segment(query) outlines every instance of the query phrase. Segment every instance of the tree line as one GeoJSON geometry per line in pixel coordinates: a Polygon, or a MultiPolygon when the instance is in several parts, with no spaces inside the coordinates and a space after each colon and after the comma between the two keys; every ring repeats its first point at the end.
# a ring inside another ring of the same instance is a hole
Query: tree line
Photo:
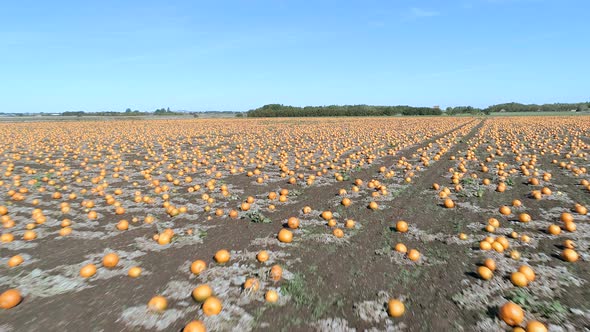
{"type": "Polygon", "coordinates": [[[196,117],[198,113],[192,112],[183,112],[171,111],[169,107],[167,108],[159,108],[151,112],[144,112],[137,110],[132,110],[128,107],[125,112],[105,111],[94,112],[76,111],[68,111],[60,113],[63,116],[79,116],[77,117],[86,116],[141,116],[154,115],[158,116],[171,115],[181,115],[190,114],[196,117]]]}
{"type": "Polygon", "coordinates": [[[404,105],[396,106],[347,105],[313,106],[300,107],[278,104],[269,104],[255,109],[249,110],[246,114],[247,117],[296,117],[333,116],[385,116],[408,115],[412,116],[421,115],[441,115],[445,114],[450,115],[464,114],[485,115],[495,112],[564,112],[574,111],[579,112],[586,111],[590,111],[590,102],[583,103],[565,103],[543,104],[542,105],[532,104],[508,103],[493,105],[483,109],[470,106],[466,106],[448,107],[444,112],[437,107],[416,107],[404,105]]]}
{"type": "Polygon", "coordinates": [[[383,116],[406,115],[441,115],[442,111],[438,108],[432,107],[392,106],[351,105],[309,106],[303,107],[299,107],[276,104],[269,104],[256,109],[250,110],[245,114],[249,117],[303,117],[326,116],[383,116]]]}

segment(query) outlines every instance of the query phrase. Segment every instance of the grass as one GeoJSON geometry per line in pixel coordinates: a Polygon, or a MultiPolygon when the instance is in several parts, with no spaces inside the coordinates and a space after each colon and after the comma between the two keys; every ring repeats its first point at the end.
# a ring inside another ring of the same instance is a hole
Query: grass
{"type": "Polygon", "coordinates": [[[538,313],[549,320],[556,322],[562,322],[564,321],[569,310],[557,300],[545,301],[539,299],[524,289],[515,289],[508,295],[508,299],[523,307],[524,310],[538,313]]]}
{"type": "Polygon", "coordinates": [[[291,296],[296,306],[298,307],[311,305],[313,302],[313,295],[309,291],[305,281],[302,275],[298,273],[294,275],[293,279],[284,284],[281,288],[281,292],[287,295],[291,296]]]}
{"type": "Polygon", "coordinates": [[[412,282],[419,282],[420,278],[424,272],[424,270],[417,266],[410,269],[401,269],[397,275],[393,277],[390,283],[390,289],[397,289],[402,288],[408,286],[412,282]]]}
{"type": "Polygon", "coordinates": [[[272,223],[272,220],[269,218],[265,216],[258,210],[254,210],[256,211],[253,211],[246,213],[246,217],[248,217],[252,222],[257,223],[272,223]]]}
{"type": "MultiPolygon", "coordinates": [[[[324,281],[320,275],[317,275],[315,279],[308,277],[304,277],[302,274],[298,273],[293,278],[281,287],[281,292],[287,295],[289,295],[297,308],[308,307],[311,311],[311,316],[314,321],[323,317],[333,306],[341,310],[345,304],[344,298],[341,294],[337,294],[326,297],[322,297],[315,293],[313,289],[321,289],[325,287],[324,281]],[[307,279],[313,283],[312,287],[308,286],[307,279]]],[[[317,267],[310,269],[312,274],[317,271],[317,267]]],[[[293,322],[294,325],[301,325],[297,322],[293,322]]]]}

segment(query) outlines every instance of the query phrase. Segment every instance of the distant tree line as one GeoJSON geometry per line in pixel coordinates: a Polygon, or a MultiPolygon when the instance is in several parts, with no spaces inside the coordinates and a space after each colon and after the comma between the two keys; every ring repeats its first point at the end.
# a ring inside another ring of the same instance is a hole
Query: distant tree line
{"type": "Polygon", "coordinates": [[[579,112],[584,111],[590,111],[590,102],[576,103],[569,103],[537,104],[523,104],[517,103],[511,102],[513,103],[508,103],[493,105],[485,109],[489,112],[560,112],[575,111],[579,112]]]}
{"type": "Polygon", "coordinates": [[[197,113],[193,112],[181,112],[171,111],[169,107],[167,108],[159,108],[152,112],[142,112],[138,110],[132,110],[128,107],[125,112],[105,111],[94,112],[76,111],[68,111],[60,113],[63,116],[79,116],[77,117],[86,116],[141,116],[154,115],[158,116],[167,115],[179,115],[190,114],[197,117],[197,113]]]}
{"type": "Polygon", "coordinates": [[[489,114],[489,110],[487,109],[482,110],[482,109],[469,106],[458,106],[456,107],[446,107],[448,108],[444,111],[447,115],[468,114],[476,115],[481,114],[489,114]]]}
{"type": "Polygon", "coordinates": [[[540,105],[532,104],[508,103],[493,105],[483,109],[470,106],[465,106],[449,107],[443,112],[437,107],[388,106],[354,105],[308,106],[304,107],[298,107],[279,104],[269,104],[255,109],[249,110],[246,114],[247,117],[303,117],[326,116],[385,116],[406,115],[410,116],[423,115],[440,115],[445,114],[450,115],[467,114],[478,115],[489,114],[493,112],[556,112],[577,111],[575,112],[590,111],[590,102],[583,103],[566,103],[544,104],[540,105]]]}
{"type": "Polygon", "coordinates": [[[360,105],[346,105],[316,106],[297,107],[278,104],[269,104],[256,109],[251,110],[246,113],[246,117],[303,117],[326,116],[382,116],[405,115],[442,115],[441,109],[436,108],[404,106],[382,106],[360,105]]]}

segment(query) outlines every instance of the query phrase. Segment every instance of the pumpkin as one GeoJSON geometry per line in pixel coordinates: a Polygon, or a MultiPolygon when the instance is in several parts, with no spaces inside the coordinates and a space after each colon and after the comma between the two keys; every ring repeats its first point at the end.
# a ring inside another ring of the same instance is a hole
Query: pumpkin
{"type": "Polygon", "coordinates": [[[396,223],[396,230],[399,232],[404,233],[408,231],[408,226],[407,222],[401,220],[396,223]]]}
{"type": "Polygon", "coordinates": [[[265,300],[269,303],[275,303],[278,301],[279,297],[278,293],[274,290],[268,290],[265,295],[265,300]]]}
{"type": "Polygon", "coordinates": [[[561,232],[561,228],[557,225],[553,224],[549,226],[547,232],[552,235],[559,235],[561,232]]]}
{"type": "Polygon", "coordinates": [[[564,229],[568,231],[569,232],[575,232],[577,228],[575,223],[573,222],[565,222],[564,225],[564,229]]]}
{"type": "Polygon", "coordinates": [[[445,203],[443,203],[446,208],[454,208],[455,206],[455,204],[452,199],[448,198],[446,198],[444,202],[445,203]]]}
{"type": "Polygon", "coordinates": [[[0,308],[3,309],[10,309],[18,305],[22,300],[22,299],[21,295],[19,291],[15,289],[9,289],[0,294],[0,308]]]}
{"type": "Polygon", "coordinates": [[[252,292],[256,292],[259,290],[260,284],[259,280],[255,278],[247,278],[243,285],[243,289],[252,292]]]}
{"type": "Polygon", "coordinates": [[[222,264],[227,263],[230,259],[230,255],[229,251],[225,250],[226,249],[221,249],[215,253],[214,258],[217,263],[222,264]]]}
{"type": "Polygon", "coordinates": [[[520,272],[513,272],[510,278],[513,285],[520,287],[525,287],[527,286],[529,281],[525,274],[520,272]]]}
{"type": "Polygon", "coordinates": [[[270,272],[269,274],[271,279],[275,281],[279,281],[282,277],[282,268],[278,265],[273,265],[270,270],[270,272]]]}
{"type": "Polygon", "coordinates": [[[355,221],[351,219],[347,219],[345,222],[345,227],[350,229],[355,227],[355,221]]]}
{"type": "Polygon", "coordinates": [[[519,325],[523,321],[524,317],[524,312],[520,306],[512,302],[508,302],[500,307],[499,313],[499,317],[506,323],[511,326],[519,325]]]}
{"type": "Polygon", "coordinates": [[[548,330],[546,326],[540,322],[535,320],[532,320],[528,322],[526,328],[526,332],[547,332],[548,330]]]}
{"type": "Polygon", "coordinates": [[[388,301],[387,308],[387,312],[391,318],[392,317],[397,318],[402,316],[403,315],[405,311],[405,307],[403,303],[399,300],[395,299],[392,299],[388,301]]]}
{"type": "Polygon", "coordinates": [[[203,302],[213,294],[213,292],[210,286],[206,284],[204,284],[197,286],[192,292],[192,296],[195,301],[199,302],[203,302]]]}
{"type": "Polygon", "coordinates": [[[96,273],[97,269],[95,265],[93,264],[88,264],[81,268],[79,275],[84,278],[89,278],[93,276],[96,273]]]}
{"type": "Polygon", "coordinates": [[[338,228],[335,228],[333,231],[333,235],[338,238],[340,238],[344,237],[344,233],[342,229],[338,228]]]}
{"type": "Polygon", "coordinates": [[[561,256],[565,261],[569,262],[573,262],[577,261],[579,257],[578,253],[575,250],[567,248],[563,250],[561,256]]]}
{"type": "Polygon", "coordinates": [[[292,229],[296,229],[298,228],[300,223],[298,218],[294,217],[290,217],[287,222],[288,227],[292,229]]]}
{"type": "Polygon", "coordinates": [[[293,233],[287,229],[281,229],[279,232],[277,237],[280,242],[287,243],[291,243],[293,239],[293,233]]]}
{"type": "Polygon", "coordinates": [[[140,277],[142,270],[140,267],[134,266],[135,267],[131,267],[128,271],[128,276],[134,278],[140,277]]]}
{"type": "Polygon", "coordinates": [[[167,301],[165,297],[157,295],[159,296],[156,296],[152,297],[148,303],[148,308],[150,311],[157,312],[162,312],[166,310],[167,306],[167,301]]]}
{"type": "Polygon", "coordinates": [[[15,267],[23,263],[24,260],[22,256],[20,255],[14,255],[16,256],[12,256],[8,261],[7,265],[12,268],[13,267],[15,267]]]}
{"type": "Polygon", "coordinates": [[[24,232],[23,236],[23,240],[28,241],[29,241],[33,240],[37,238],[37,235],[35,231],[31,230],[28,230],[24,232]]]}
{"type": "Polygon", "coordinates": [[[507,206],[502,206],[499,208],[499,212],[503,215],[510,215],[511,213],[511,209],[507,206]]]}
{"type": "Polygon", "coordinates": [[[221,300],[216,297],[212,296],[205,300],[202,306],[203,313],[207,316],[212,316],[216,315],[220,313],[222,309],[222,304],[221,300]]]}
{"type": "Polygon", "coordinates": [[[531,221],[531,216],[529,214],[525,213],[521,213],[520,215],[519,213],[519,221],[523,223],[527,223],[531,221]]]}
{"type": "Polygon", "coordinates": [[[116,228],[121,231],[127,230],[129,226],[129,222],[126,220],[121,220],[117,223],[116,228]]]}
{"type": "Polygon", "coordinates": [[[493,273],[492,270],[485,266],[479,266],[477,270],[477,272],[481,279],[485,280],[489,280],[493,277],[493,273]]]}
{"type": "Polygon", "coordinates": [[[269,259],[269,255],[267,251],[263,250],[261,250],[257,255],[256,257],[258,261],[262,263],[267,261],[269,259]]]}
{"type": "Polygon", "coordinates": [[[572,222],[574,221],[573,217],[571,213],[563,212],[560,217],[560,220],[565,223],[566,222],[572,222]]]}
{"type": "Polygon", "coordinates": [[[397,243],[394,248],[397,252],[403,253],[407,253],[407,247],[402,243],[397,243]]]}
{"type": "Polygon", "coordinates": [[[203,322],[198,320],[195,320],[190,322],[183,328],[182,332],[206,332],[206,328],[204,323],[203,322]]]}
{"type": "Polygon", "coordinates": [[[484,262],[484,264],[483,265],[489,269],[491,270],[489,271],[495,271],[496,269],[496,265],[495,261],[491,258],[487,258],[484,262]]]}
{"type": "Polygon", "coordinates": [[[408,258],[413,261],[418,261],[420,259],[420,255],[419,251],[415,249],[411,249],[407,254],[408,258]]]}
{"type": "Polygon", "coordinates": [[[115,253],[109,253],[103,257],[103,266],[108,268],[112,268],[116,266],[118,264],[119,260],[119,258],[117,254],[115,253]]]}
{"type": "Polygon", "coordinates": [[[196,260],[191,264],[190,268],[191,272],[196,275],[200,274],[200,273],[206,269],[206,262],[205,262],[202,260],[196,260]]]}

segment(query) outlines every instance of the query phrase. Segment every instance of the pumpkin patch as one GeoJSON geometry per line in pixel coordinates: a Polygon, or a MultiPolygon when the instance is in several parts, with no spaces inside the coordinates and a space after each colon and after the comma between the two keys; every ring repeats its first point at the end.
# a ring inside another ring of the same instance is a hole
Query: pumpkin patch
{"type": "Polygon", "coordinates": [[[586,324],[588,296],[590,221],[587,209],[590,203],[590,120],[589,116],[497,117],[465,117],[334,118],[262,119],[179,119],[0,122],[0,316],[0,328],[30,330],[61,326],[69,330],[205,331],[210,330],[414,330],[427,326],[432,330],[522,330],[526,331],[581,330],[586,324]],[[93,311],[89,320],[70,319],[93,311]],[[43,316],[43,320],[30,320],[31,315],[43,316]]]}

